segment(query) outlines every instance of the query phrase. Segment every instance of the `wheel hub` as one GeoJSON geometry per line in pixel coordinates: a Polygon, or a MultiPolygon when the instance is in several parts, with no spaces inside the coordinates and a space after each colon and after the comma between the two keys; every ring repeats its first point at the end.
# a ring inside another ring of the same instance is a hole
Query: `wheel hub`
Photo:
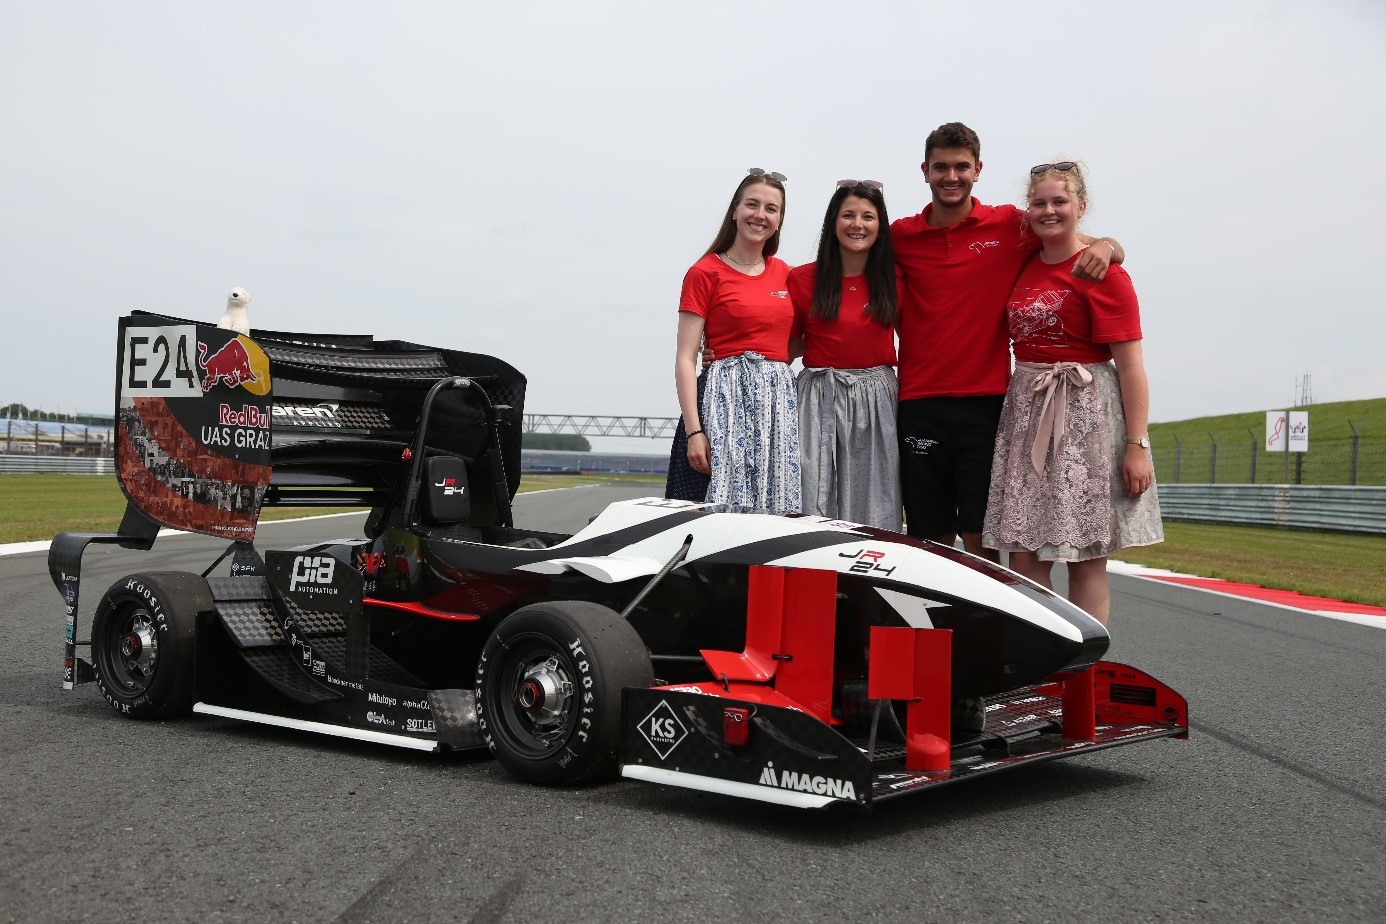
{"type": "Polygon", "coordinates": [[[136,675],[151,676],[157,661],[158,643],[153,623],[146,614],[140,613],[133,619],[130,632],[121,639],[119,647],[121,657],[128,672],[136,675]]]}
{"type": "Polygon", "coordinates": [[[561,671],[557,658],[553,657],[529,668],[517,685],[515,693],[515,705],[535,726],[544,727],[559,724],[562,720],[568,703],[573,693],[573,685],[561,671]]]}

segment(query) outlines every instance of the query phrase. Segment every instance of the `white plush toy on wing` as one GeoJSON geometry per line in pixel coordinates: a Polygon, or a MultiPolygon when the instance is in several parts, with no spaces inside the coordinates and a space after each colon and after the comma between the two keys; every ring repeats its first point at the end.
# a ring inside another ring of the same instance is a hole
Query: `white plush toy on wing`
{"type": "Polygon", "coordinates": [[[225,329],[231,329],[243,334],[249,335],[248,305],[252,297],[248,291],[240,287],[231,289],[227,302],[227,309],[217,323],[217,327],[225,329]]]}

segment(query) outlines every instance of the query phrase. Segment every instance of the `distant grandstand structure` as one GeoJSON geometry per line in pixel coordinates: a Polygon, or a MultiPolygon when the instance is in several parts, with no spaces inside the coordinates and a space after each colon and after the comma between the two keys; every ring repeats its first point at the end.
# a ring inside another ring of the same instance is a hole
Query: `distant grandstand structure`
{"type": "MultiPolygon", "coordinates": [[[[16,417],[0,418],[0,452],[16,455],[72,457],[111,457],[113,453],[114,418],[110,417],[103,422],[78,423],[70,421],[16,417]]],[[[87,421],[93,420],[92,415],[84,415],[87,421]]]]}
{"type": "Polygon", "coordinates": [[[562,451],[554,450],[522,450],[521,455],[523,473],[642,474],[667,475],[669,455],[617,453],[562,451]]]}

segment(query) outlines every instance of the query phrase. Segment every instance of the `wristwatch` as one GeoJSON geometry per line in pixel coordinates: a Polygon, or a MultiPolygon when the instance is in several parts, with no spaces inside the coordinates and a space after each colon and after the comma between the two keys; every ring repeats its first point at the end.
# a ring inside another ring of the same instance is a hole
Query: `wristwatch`
{"type": "Polygon", "coordinates": [[[1136,445],[1148,450],[1151,445],[1148,435],[1135,439],[1129,439],[1126,441],[1128,445],[1136,445]]]}

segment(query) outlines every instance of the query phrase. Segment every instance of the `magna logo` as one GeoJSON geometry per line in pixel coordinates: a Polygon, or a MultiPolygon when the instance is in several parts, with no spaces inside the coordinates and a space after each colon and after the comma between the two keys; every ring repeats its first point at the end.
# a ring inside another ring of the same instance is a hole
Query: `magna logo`
{"type": "Polygon", "coordinates": [[[687,729],[667,702],[662,700],[639,724],[638,730],[662,760],[666,759],[688,734],[687,729]]]}
{"type": "Polygon", "coordinates": [[[291,592],[299,591],[300,587],[311,592],[326,592],[322,585],[330,585],[333,579],[336,559],[330,556],[296,556],[291,570],[289,588],[291,592]]]}
{"type": "Polygon", "coordinates": [[[834,798],[856,800],[855,788],[853,782],[822,776],[812,776],[788,770],[776,771],[771,763],[763,769],[759,780],[759,784],[784,789],[829,796],[834,798]]]}

